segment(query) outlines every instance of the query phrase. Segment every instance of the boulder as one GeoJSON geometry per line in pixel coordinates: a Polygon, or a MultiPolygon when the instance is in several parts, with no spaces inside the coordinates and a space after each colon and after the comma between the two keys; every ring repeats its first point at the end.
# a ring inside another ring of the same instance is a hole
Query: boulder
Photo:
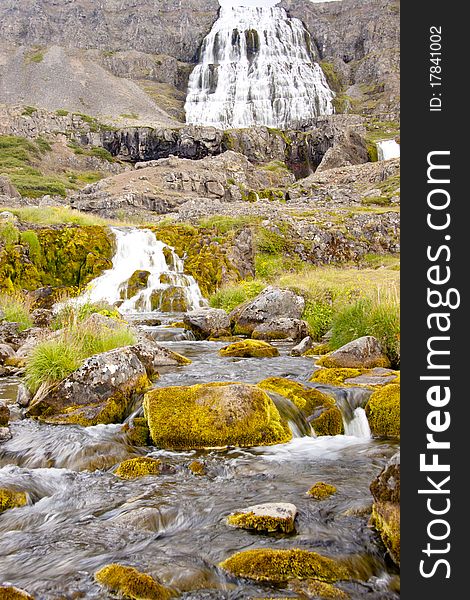
{"type": "Polygon", "coordinates": [[[192,331],[197,339],[204,340],[204,339],[231,336],[231,327],[229,317],[225,311],[221,309],[209,308],[202,308],[186,313],[183,319],[186,328],[192,331]]]}
{"type": "Polygon", "coordinates": [[[95,573],[95,578],[98,583],[107,589],[117,594],[121,597],[138,599],[167,600],[173,597],[173,593],[160,582],[149,575],[141,572],[132,567],[116,564],[109,564],[95,573]]]}
{"type": "Polygon", "coordinates": [[[12,436],[11,437],[11,432],[9,427],[0,427],[0,443],[3,442],[10,440],[12,436]]]}
{"type": "Polygon", "coordinates": [[[17,359],[26,359],[44,337],[44,331],[40,328],[32,328],[26,331],[26,335],[22,342],[21,346],[17,349],[16,354],[17,359]]]}
{"type": "Polygon", "coordinates": [[[27,333],[21,331],[19,323],[8,322],[4,322],[0,324],[0,344],[4,344],[9,345],[15,350],[19,348],[27,337],[27,333]]]}
{"type": "Polygon", "coordinates": [[[150,299],[151,299],[151,305],[152,311],[169,312],[186,312],[188,309],[188,298],[185,288],[176,285],[172,285],[163,289],[152,292],[150,299]]]}
{"type": "Polygon", "coordinates": [[[5,363],[5,361],[15,356],[15,352],[12,347],[7,344],[0,344],[0,365],[5,363]]]}
{"type": "Polygon", "coordinates": [[[323,500],[335,494],[337,490],[335,486],[322,482],[317,482],[308,490],[307,495],[317,500],[323,500]]]}
{"type": "Polygon", "coordinates": [[[124,347],[90,357],[80,367],[52,389],[43,388],[38,391],[29,406],[28,414],[46,422],[57,423],[74,423],[86,426],[122,422],[134,394],[139,393],[148,388],[150,384],[146,369],[131,347],[124,347]]]}
{"type": "Polygon", "coordinates": [[[160,460],[149,457],[137,457],[132,459],[127,460],[120,463],[115,473],[118,477],[125,479],[133,479],[151,475],[160,475],[162,468],[162,464],[160,460]]]}
{"type": "Polygon", "coordinates": [[[126,297],[131,298],[141,291],[147,287],[148,280],[150,275],[150,272],[146,270],[136,270],[133,274],[129,279],[127,283],[126,297]]]}
{"type": "Polygon", "coordinates": [[[398,565],[400,564],[400,453],[398,452],[389,461],[382,471],[372,483],[370,487],[374,500],[371,519],[371,523],[381,536],[382,540],[394,562],[398,565]]]}
{"type": "Polygon", "coordinates": [[[35,326],[43,328],[45,327],[49,327],[54,317],[53,311],[49,309],[44,309],[38,308],[33,311],[31,317],[32,315],[33,322],[35,326]]]}
{"type": "Polygon", "coordinates": [[[231,344],[219,350],[219,354],[224,357],[258,358],[270,358],[279,356],[279,351],[273,346],[266,342],[248,339],[248,340],[239,341],[231,344]]]}
{"type": "Polygon", "coordinates": [[[158,368],[163,367],[184,365],[191,364],[191,360],[153,341],[146,341],[130,347],[132,351],[142,363],[146,369],[148,377],[153,380],[159,377],[158,368]]]}
{"type": "Polygon", "coordinates": [[[390,361],[384,353],[379,341],[374,336],[363,336],[345,345],[320,359],[317,364],[329,368],[370,368],[379,367],[390,368],[390,361]]]}
{"type": "Polygon", "coordinates": [[[308,325],[305,321],[298,319],[280,317],[282,318],[274,319],[256,326],[252,333],[252,338],[262,340],[287,340],[298,341],[305,338],[308,334],[308,325]]]}
{"type": "Polygon", "coordinates": [[[147,393],[144,398],[144,412],[148,422],[151,436],[155,445],[162,448],[187,449],[233,446],[248,447],[262,445],[270,445],[289,441],[292,436],[287,424],[281,417],[273,402],[265,392],[255,386],[241,383],[211,383],[192,386],[157,388],[147,393]]]}
{"type": "Polygon", "coordinates": [[[308,337],[303,338],[296,346],[292,348],[291,352],[291,356],[301,356],[306,352],[311,349],[313,345],[313,341],[311,337],[307,336],[308,337]]]}
{"type": "Polygon", "coordinates": [[[370,396],[365,409],[370,428],[373,435],[394,438],[400,438],[400,385],[396,383],[391,383],[377,390],[370,396]]]}
{"type": "Polygon", "coordinates": [[[32,396],[27,387],[23,384],[19,384],[18,388],[16,401],[19,406],[23,407],[27,407],[29,404],[32,398],[32,396]]]}
{"type": "Polygon", "coordinates": [[[7,405],[2,402],[0,402],[0,427],[7,427],[9,423],[10,415],[10,411],[7,405]]]}
{"type": "Polygon", "coordinates": [[[398,375],[396,371],[380,367],[376,367],[376,368],[369,370],[363,374],[353,378],[345,379],[344,383],[348,385],[361,386],[383,386],[393,382],[397,379],[398,375]]]}
{"type": "Polygon", "coordinates": [[[227,518],[228,525],[239,528],[268,532],[280,531],[286,533],[290,533],[294,531],[295,527],[295,520],[297,513],[297,507],[292,503],[267,503],[248,507],[230,514],[227,518]]]}
{"type": "Polygon", "coordinates": [[[300,319],[305,307],[305,301],[303,297],[296,294],[292,291],[278,288],[272,286],[268,286],[254,299],[243,304],[232,311],[229,316],[234,329],[235,334],[251,335],[258,325],[282,318],[300,319]]]}

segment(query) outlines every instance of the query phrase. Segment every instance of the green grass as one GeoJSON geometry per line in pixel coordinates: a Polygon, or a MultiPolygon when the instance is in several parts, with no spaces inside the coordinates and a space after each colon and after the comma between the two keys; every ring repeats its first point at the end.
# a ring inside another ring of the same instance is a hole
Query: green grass
{"type": "Polygon", "coordinates": [[[113,156],[109,151],[104,148],[100,147],[95,147],[88,151],[89,156],[94,156],[106,161],[110,162],[114,162],[115,160],[113,156]]]}
{"type": "Polygon", "coordinates": [[[58,301],[63,306],[56,315],[52,323],[52,328],[56,330],[67,328],[75,328],[93,314],[97,313],[114,319],[119,321],[121,317],[117,309],[105,302],[95,302],[87,301],[82,304],[77,305],[70,301],[70,296],[67,296],[58,301]]]}
{"type": "Polygon", "coordinates": [[[17,323],[20,325],[20,329],[23,330],[27,329],[33,326],[33,321],[31,315],[32,304],[28,298],[19,293],[12,295],[8,295],[4,294],[0,295],[0,310],[4,313],[6,321],[17,323]]]}
{"type": "Polygon", "coordinates": [[[0,224],[0,244],[5,245],[7,248],[18,243],[20,236],[19,231],[13,222],[9,221],[0,224]]]}
{"type": "Polygon", "coordinates": [[[28,246],[29,256],[32,262],[36,264],[40,264],[41,254],[41,248],[39,240],[36,232],[32,231],[25,231],[20,234],[20,240],[22,245],[28,246]]]}
{"type": "Polygon", "coordinates": [[[200,220],[199,224],[201,228],[216,229],[221,235],[241,228],[248,225],[252,225],[258,223],[262,218],[246,216],[240,217],[216,216],[205,218],[200,220]]]}
{"type": "Polygon", "coordinates": [[[64,109],[59,109],[54,113],[58,116],[68,116],[70,112],[64,109]]]}
{"type": "Polygon", "coordinates": [[[87,213],[83,213],[77,210],[73,210],[65,206],[58,207],[35,207],[7,208],[3,209],[16,215],[21,222],[40,225],[50,225],[71,224],[83,226],[105,226],[110,223],[105,219],[87,213]]]}
{"type": "Polygon", "coordinates": [[[136,344],[136,337],[124,324],[115,329],[104,327],[90,327],[85,324],[81,323],[66,328],[55,338],[46,340],[38,344],[27,361],[25,375],[25,381],[32,394],[36,392],[42,384],[50,385],[59,382],[81,366],[85,359],[94,355],[121,347],[136,344]]]}
{"type": "Polygon", "coordinates": [[[236,285],[222,287],[210,297],[209,302],[211,307],[224,309],[225,311],[230,312],[237,306],[248,300],[255,298],[266,286],[265,282],[255,281],[243,281],[236,285]]]}

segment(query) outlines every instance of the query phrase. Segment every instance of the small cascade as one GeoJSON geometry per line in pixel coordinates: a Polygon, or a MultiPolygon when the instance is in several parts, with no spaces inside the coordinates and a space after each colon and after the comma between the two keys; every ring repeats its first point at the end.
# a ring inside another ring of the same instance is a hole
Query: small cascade
{"type": "Polygon", "coordinates": [[[382,161],[400,157],[400,145],[393,139],[387,140],[380,141],[376,143],[377,149],[378,160],[382,161]]]}
{"type": "Polygon", "coordinates": [[[268,395],[270,396],[279,412],[282,417],[287,420],[290,429],[294,438],[299,438],[307,436],[314,437],[316,436],[311,426],[302,412],[297,406],[288,399],[274,392],[268,391],[268,395]]]}
{"type": "Polygon", "coordinates": [[[350,421],[344,420],[345,435],[368,439],[371,438],[371,433],[369,425],[365,411],[363,407],[357,407],[353,413],[353,417],[350,421]]]}
{"type": "Polygon", "coordinates": [[[286,129],[309,124],[314,117],[334,113],[333,102],[334,94],[329,87],[321,67],[313,60],[310,35],[299,19],[289,17],[285,9],[278,6],[275,0],[221,0],[220,15],[202,45],[200,61],[190,76],[186,105],[186,119],[189,124],[211,125],[222,129],[252,127],[258,125],[286,129]]]}
{"type": "Polygon", "coordinates": [[[153,232],[145,229],[123,228],[113,227],[112,231],[116,240],[116,252],[113,258],[113,267],[91,282],[82,300],[94,302],[105,301],[113,305],[118,305],[121,312],[182,312],[203,306],[205,301],[194,278],[184,273],[184,262],[171,247],[157,240],[153,232]]]}

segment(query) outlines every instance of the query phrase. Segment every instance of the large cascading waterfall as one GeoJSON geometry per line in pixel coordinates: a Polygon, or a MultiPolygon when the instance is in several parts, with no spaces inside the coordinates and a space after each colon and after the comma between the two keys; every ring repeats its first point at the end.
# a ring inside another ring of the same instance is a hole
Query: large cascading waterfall
{"type": "Polygon", "coordinates": [[[221,129],[250,127],[258,125],[286,129],[307,124],[316,116],[334,113],[333,102],[334,94],[329,87],[321,68],[312,58],[309,34],[299,19],[289,17],[283,8],[276,6],[274,1],[259,0],[249,2],[241,0],[222,0],[220,15],[202,46],[200,62],[191,74],[186,105],[186,121],[191,124],[212,125],[221,129]]]}
{"type": "Polygon", "coordinates": [[[122,228],[111,228],[116,240],[116,250],[113,260],[113,267],[91,282],[83,298],[92,302],[105,301],[111,304],[118,304],[121,312],[150,312],[154,311],[171,312],[181,312],[203,306],[205,301],[194,278],[184,273],[184,262],[171,247],[157,240],[153,232],[146,229],[122,228]]]}
{"type": "Polygon", "coordinates": [[[392,140],[384,140],[376,142],[378,157],[378,161],[388,160],[400,157],[400,146],[395,140],[391,139],[392,140]]]}

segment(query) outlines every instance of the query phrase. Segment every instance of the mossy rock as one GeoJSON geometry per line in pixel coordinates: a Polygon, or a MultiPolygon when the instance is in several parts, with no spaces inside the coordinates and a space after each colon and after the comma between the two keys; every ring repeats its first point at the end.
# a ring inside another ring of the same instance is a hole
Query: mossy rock
{"type": "Polygon", "coordinates": [[[158,581],[149,575],[140,572],[135,568],[118,564],[111,564],[104,567],[95,573],[95,578],[98,583],[111,591],[131,600],[168,600],[173,596],[172,592],[158,581]]]}
{"type": "Polygon", "coordinates": [[[310,551],[298,549],[285,550],[263,549],[255,549],[236,553],[220,564],[222,568],[235,576],[259,581],[284,582],[294,579],[308,579],[312,578],[331,583],[341,580],[350,579],[350,573],[347,567],[339,561],[321,555],[310,551]]]}
{"type": "Polygon", "coordinates": [[[27,504],[27,496],[25,492],[16,492],[8,489],[0,488],[0,513],[1,513],[7,510],[24,506],[27,504]]]}
{"type": "Polygon", "coordinates": [[[286,421],[282,419],[276,407],[268,395],[256,386],[240,383],[211,383],[192,386],[157,388],[147,393],[144,398],[144,411],[154,444],[160,448],[189,449],[235,446],[246,447],[284,443],[290,441],[292,436],[286,421]]]}
{"type": "Polygon", "coordinates": [[[194,475],[199,476],[203,476],[207,474],[205,466],[201,461],[196,460],[192,462],[191,462],[189,466],[189,469],[194,475]]]}
{"type": "Polygon", "coordinates": [[[295,529],[295,520],[297,513],[297,509],[295,505],[288,503],[268,503],[260,505],[252,506],[242,511],[233,513],[227,517],[227,524],[233,527],[264,532],[273,532],[292,533],[295,529]]]}
{"type": "Polygon", "coordinates": [[[359,376],[369,371],[364,369],[348,368],[321,368],[316,370],[310,379],[311,382],[319,383],[336,386],[347,386],[344,381],[359,376]]]}
{"type": "Polygon", "coordinates": [[[392,383],[376,391],[372,394],[366,406],[366,413],[371,431],[373,435],[395,438],[400,438],[400,384],[392,383]]]}
{"type": "Polygon", "coordinates": [[[258,383],[258,386],[267,391],[273,392],[285,397],[295,404],[307,418],[311,416],[320,409],[324,409],[319,416],[310,421],[313,428],[317,436],[330,435],[339,435],[344,433],[344,429],[341,411],[336,405],[334,398],[314,388],[306,388],[299,383],[285,378],[269,378],[258,383]]]}
{"type": "Polygon", "coordinates": [[[331,347],[326,343],[324,344],[318,344],[316,345],[312,348],[306,351],[306,352],[302,355],[307,357],[312,356],[323,356],[331,352],[331,347]]]}
{"type": "Polygon", "coordinates": [[[166,288],[152,292],[151,297],[151,305],[152,311],[169,312],[187,312],[189,308],[185,289],[178,286],[170,286],[166,288]]]}
{"type": "Polygon", "coordinates": [[[323,482],[318,482],[312,486],[307,493],[308,495],[317,500],[322,500],[327,498],[331,496],[337,492],[336,487],[330,484],[327,484],[323,482]]]}
{"type": "Polygon", "coordinates": [[[219,354],[224,357],[258,358],[270,358],[279,356],[279,351],[269,343],[256,340],[248,339],[233,343],[219,350],[219,354]]]}
{"type": "Polygon", "coordinates": [[[26,592],[15,587],[9,586],[4,586],[0,585],[0,598],[3,600],[34,600],[33,596],[32,596],[26,592]]]}
{"type": "Polygon", "coordinates": [[[124,479],[133,479],[153,475],[159,475],[161,472],[162,464],[160,460],[148,457],[139,457],[131,459],[122,462],[115,471],[115,475],[124,479]]]}
{"type": "Polygon", "coordinates": [[[397,565],[400,565],[400,504],[389,502],[377,502],[373,504],[371,520],[370,523],[378,532],[391,557],[397,565]]]}
{"type": "Polygon", "coordinates": [[[313,579],[312,580],[302,581],[295,581],[290,584],[289,588],[296,592],[302,594],[302,597],[315,598],[319,598],[327,600],[347,600],[351,597],[347,593],[331,584],[313,579]]]}
{"type": "Polygon", "coordinates": [[[127,424],[123,426],[123,430],[127,433],[128,440],[135,446],[139,446],[140,447],[149,445],[150,432],[148,427],[147,422],[144,417],[134,417],[131,427],[127,424]]]}
{"type": "Polygon", "coordinates": [[[144,270],[136,270],[133,274],[129,279],[127,283],[126,298],[131,298],[147,287],[148,280],[151,272],[144,270]]]}

